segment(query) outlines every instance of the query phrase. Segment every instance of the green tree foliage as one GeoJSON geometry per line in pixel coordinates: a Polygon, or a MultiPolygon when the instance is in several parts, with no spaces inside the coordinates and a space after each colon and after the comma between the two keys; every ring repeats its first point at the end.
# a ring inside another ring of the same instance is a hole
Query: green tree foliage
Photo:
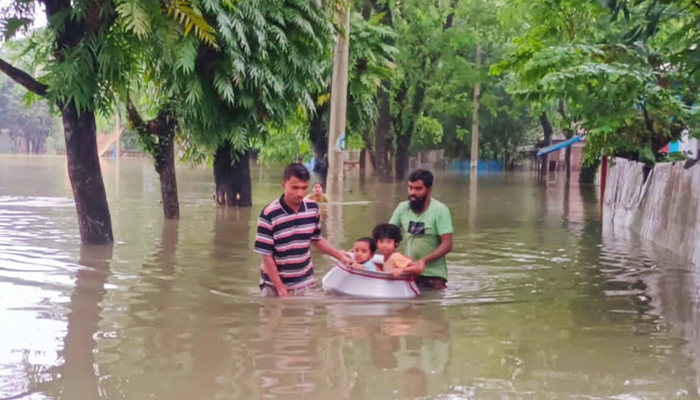
{"type": "Polygon", "coordinates": [[[479,0],[461,0],[430,3],[419,1],[402,2],[393,8],[393,21],[398,37],[396,44],[399,50],[396,78],[392,82],[392,140],[396,155],[396,170],[402,170],[406,165],[407,152],[440,148],[445,149],[448,156],[458,158],[468,157],[471,153],[470,143],[473,114],[473,91],[477,82],[481,83],[480,108],[480,154],[488,158],[514,158],[518,146],[530,142],[527,132],[531,124],[527,107],[521,105],[514,108],[511,95],[504,90],[503,77],[494,77],[487,74],[489,66],[500,62],[512,35],[522,30],[522,23],[517,13],[508,14],[511,9],[498,2],[479,0]],[[477,45],[481,45],[483,66],[479,68],[474,64],[477,45]]]}
{"type": "MultiPolygon", "coordinates": [[[[396,37],[394,30],[380,23],[385,17],[385,13],[378,13],[365,20],[359,12],[353,12],[351,18],[350,45],[350,65],[348,79],[348,124],[346,133],[358,137],[375,126],[378,115],[376,100],[377,91],[383,80],[394,78],[395,65],[393,59],[398,54],[398,50],[391,43],[396,37]]],[[[327,72],[329,86],[333,65],[329,65],[327,72]]]]}
{"type": "Polygon", "coordinates": [[[537,125],[530,116],[531,109],[526,105],[515,101],[506,91],[508,81],[500,79],[494,82],[489,82],[485,87],[485,97],[482,101],[485,110],[482,114],[479,149],[480,158],[488,160],[503,160],[505,169],[513,169],[520,155],[520,147],[536,144],[541,132],[537,125]]]}
{"type": "MultiPolygon", "coordinates": [[[[676,42],[685,28],[675,20],[660,20],[654,28],[658,33],[647,40],[634,40],[629,34],[636,32],[627,21],[612,21],[609,11],[598,3],[561,0],[545,0],[536,2],[537,6],[531,7],[528,17],[534,24],[515,42],[516,46],[508,58],[498,66],[493,68],[492,72],[510,71],[514,76],[512,90],[519,100],[533,105],[535,109],[555,111],[560,114],[561,128],[570,135],[578,124],[589,133],[585,159],[592,164],[602,155],[618,155],[653,163],[660,157],[658,151],[669,141],[678,139],[683,129],[695,123],[689,106],[696,100],[688,89],[697,86],[692,78],[682,73],[677,62],[679,53],[672,48],[690,48],[690,44],[680,46],[676,42]]],[[[642,10],[638,7],[628,11],[630,15],[638,15],[642,10]]],[[[666,11],[672,6],[663,6],[666,11]]]]}
{"type": "Polygon", "coordinates": [[[309,122],[304,112],[301,110],[291,118],[282,126],[269,128],[269,135],[264,142],[253,139],[252,147],[258,150],[258,162],[269,165],[272,164],[286,164],[300,160],[305,162],[310,160],[313,153],[313,147],[309,137],[309,122]]]}
{"type": "MultiPolygon", "coordinates": [[[[376,99],[377,90],[383,79],[392,79],[394,71],[393,57],[397,54],[396,48],[389,43],[395,36],[393,30],[380,22],[385,17],[382,13],[371,15],[366,21],[359,12],[355,11],[351,13],[349,61],[346,144],[361,142],[363,137],[374,127],[378,114],[376,99]]],[[[321,64],[323,68],[323,80],[313,95],[316,101],[313,113],[304,119],[296,119],[284,129],[292,132],[293,141],[300,139],[296,134],[298,128],[297,123],[303,123],[317,158],[322,159],[326,153],[328,136],[330,88],[332,77],[332,48],[329,47],[321,64]]],[[[308,158],[308,154],[312,149],[306,146],[308,139],[298,143],[303,143],[302,153],[289,152],[289,144],[274,140],[264,141],[264,147],[271,147],[260,150],[267,155],[262,159],[289,162],[297,157],[308,158]],[[280,151],[278,155],[272,155],[276,148],[280,151]]]]}
{"type": "Polygon", "coordinates": [[[282,126],[300,105],[306,112],[315,109],[314,89],[320,86],[324,80],[322,63],[332,43],[333,27],[321,3],[313,0],[292,1],[282,0],[267,1],[243,0],[228,7],[213,1],[204,2],[203,13],[215,20],[217,49],[192,39],[183,43],[180,52],[179,68],[183,71],[195,73],[190,80],[180,83],[186,86],[185,106],[181,112],[185,144],[194,144],[186,155],[191,161],[201,161],[224,142],[230,143],[234,151],[241,152],[249,148],[252,138],[267,138],[270,128],[282,126]]]}
{"type": "Polygon", "coordinates": [[[450,43],[450,36],[447,31],[453,29],[459,0],[441,1],[430,3],[418,0],[411,0],[391,5],[393,26],[397,34],[396,46],[399,50],[399,55],[396,60],[397,74],[392,82],[391,127],[394,137],[394,147],[396,152],[395,167],[397,179],[402,179],[408,163],[408,154],[412,139],[424,115],[429,87],[444,66],[441,59],[453,56],[455,64],[462,60],[450,43]]]}

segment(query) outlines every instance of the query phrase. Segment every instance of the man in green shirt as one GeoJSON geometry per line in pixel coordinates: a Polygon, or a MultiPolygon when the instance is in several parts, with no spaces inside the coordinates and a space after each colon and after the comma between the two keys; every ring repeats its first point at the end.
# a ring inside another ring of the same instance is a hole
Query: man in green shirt
{"type": "Polygon", "coordinates": [[[453,231],[452,220],[449,208],[438,200],[431,198],[433,175],[430,171],[420,169],[411,173],[408,179],[408,200],[399,204],[388,223],[401,227],[404,233],[405,254],[415,260],[403,271],[419,273],[416,283],[423,288],[446,289],[448,275],[445,257],[452,249],[453,239],[453,231]]]}

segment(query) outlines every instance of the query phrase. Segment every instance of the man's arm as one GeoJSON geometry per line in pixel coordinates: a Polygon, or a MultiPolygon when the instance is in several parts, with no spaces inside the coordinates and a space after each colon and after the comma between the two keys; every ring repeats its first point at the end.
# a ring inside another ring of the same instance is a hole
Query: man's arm
{"type": "Polygon", "coordinates": [[[325,238],[321,238],[312,242],[319,251],[336,259],[349,266],[353,265],[355,261],[345,252],[334,248],[325,238]]]}
{"type": "Polygon", "coordinates": [[[440,235],[441,243],[436,250],[431,253],[425,257],[412,263],[406,268],[402,272],[420,274],[425,270],[425,266],[430,263],[438,259],[447,255],[452,250],[453,238],[453,233],[440,235]]]}
{"type": "Polygon", "coordinates": [[[263,211],[258,219],[256,240],[253,250],[261,255],[263,263],[263,272],[267,274],[277,292],[279,297],[287,297],[288,293],[282,281],[276,264],[273,257],[274,251],[274,239],[272,223],[263,211]]]}
{"type": "Polygon", "coordinates": [[[437,232],[440,236],[441,243],[435,250],[425,257],[415,262],[412,266],[413,267],[424,270],[426,264],[430,263],[447,255],[452,250],[453,244],[453,228],[451,214],[449,208],[444,207],[437,216],[436,221],[436,228],[437,232]]]}
{"type": "Polygon", "coordinates": [[[262,254],[263,266],[265,272],[268,276],[273,284],[277,292],[279,297],[288,297],[288,293],[282,281],[277,267],[272,256],[270,255],[262,254]]]}
{"type": "Polygon", "coordinates": [[[425,264],[428,264],[447,255],[448,253],[452,251],[453,243],[453,233],[440,235],[441,243],[436,250],[431,253],[427,256],[421,259],[425,264]]]}

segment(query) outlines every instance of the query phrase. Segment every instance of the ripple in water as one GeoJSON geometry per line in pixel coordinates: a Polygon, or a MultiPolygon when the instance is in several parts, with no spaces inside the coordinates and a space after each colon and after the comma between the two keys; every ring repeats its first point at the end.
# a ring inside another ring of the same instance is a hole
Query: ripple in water
{"type": "MultiPolygon", "coordinates": [[[[462,176],[439,175],[435,195],[451,207],[455,228],[454,252],[449,255],[450,288],[441,293],[427,293],[413,301],[367,301],[328,296],[319,290],[308,298],[264,301],[258,297],[259,258],[251,252],[257,215],[264,204],[279,195],[278,173],[254,169],[255,209],[216,209],[211,203],[210,171],[179,169],[183,217],[179,222],[163,222],[157,198],[157,178],[147,160],[122,160],[119,169],[107,160],[102,164],[117,241],[111,248],[79,247],[73,202],[54,188],[34,197],[24,195],[23,183],[0,167],[4,190],[0,200],[0,376],[0,397],[95,399],[99,398],[200,399],[228,398],[355,399],[465,399],[698,398],[700,334],[697,303],[698,286],[694,268],[677,257],[631,235],[614,237],[600,232],[598,210],[584,191],[555,184],[541,191],[527,175],[482,178],[475,196],[462,176]]],[[[375,222],[385,220],[393,206],[376,198],[403,199],[403,186],[350,181],[354,193],[329,213],[323,227],[328,237],[348,249],[355,237],[366,236],[375,222]]],[[[62,168],[49,164],[32,169],[34,178],[48,181],[64,179],[62,168]]],[[[331,260],[314,254],[318,280],[331,266],[331,260]]]]}

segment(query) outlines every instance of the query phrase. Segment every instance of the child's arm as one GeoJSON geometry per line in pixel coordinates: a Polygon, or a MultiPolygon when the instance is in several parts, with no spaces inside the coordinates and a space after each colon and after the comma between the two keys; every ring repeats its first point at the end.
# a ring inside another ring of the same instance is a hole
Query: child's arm
{"type": "MultiPolygon", "coordinates": [[[[390,273],[395,270],[394,260],[393,259],[393,254],[389,259],[384,262],[381,267],[378,266],[383,272],[390,273]]],[[[398,268],[395,269],[398,270],[398,268]]]]}
{"type": "Polygon", "coordinates": [[[383,269],[384,272],[393,274],[394,276],[398,276],[405,272],[405,268],[412,262],[412,259],[397,252],[394,252],[384,264],[383,269]]]}
{"type": "Polygon", "coordinates": [[[392,271],[392,275],[396,277],[400,276],[400,275],[405,273],[418,274],[422,273],[425,269],[423,263],[418,263],[411,265],[404,268],[398,268],[392,271]]]}

